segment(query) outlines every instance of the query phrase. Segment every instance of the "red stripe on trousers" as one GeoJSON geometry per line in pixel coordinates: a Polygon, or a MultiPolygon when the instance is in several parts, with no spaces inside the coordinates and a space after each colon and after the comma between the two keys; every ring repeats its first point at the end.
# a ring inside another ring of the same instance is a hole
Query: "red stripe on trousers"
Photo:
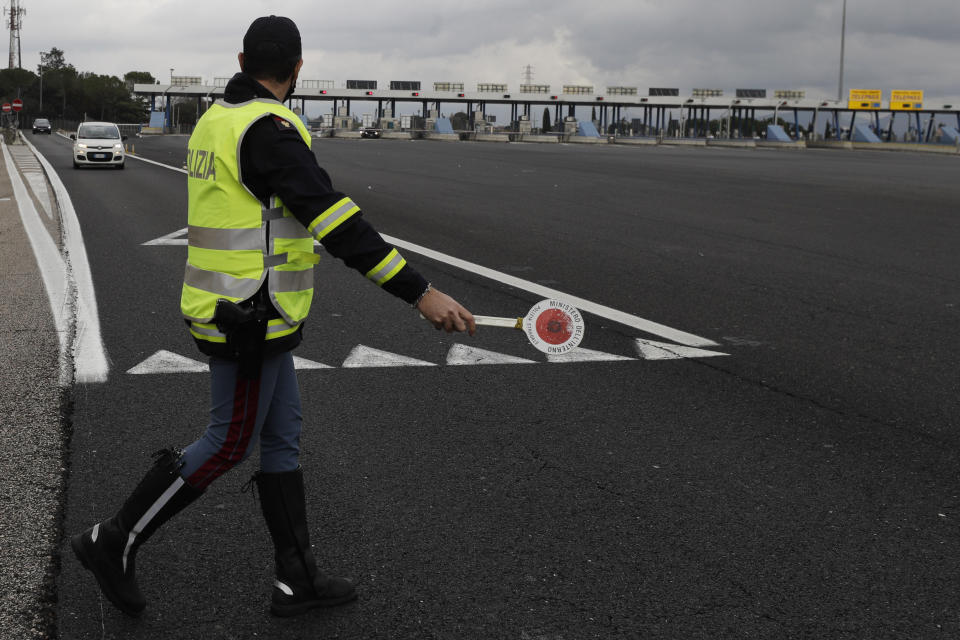
{"type": "Polygon", "coordinates": [[[257,415],[260,378],[250,380],[238,378],[235,389],[233,411],[227,436],[219,450],[188,478],[186,482],[196,489],[202,490],[242,460],[253,433],[257,415]]]}

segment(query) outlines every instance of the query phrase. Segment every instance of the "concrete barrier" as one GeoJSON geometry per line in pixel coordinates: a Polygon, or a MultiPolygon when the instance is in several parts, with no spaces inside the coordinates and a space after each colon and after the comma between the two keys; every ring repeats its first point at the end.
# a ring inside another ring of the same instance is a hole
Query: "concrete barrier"
{"type": "Polygon", "coordinates": [[[835,149],[844,149],[851,150],[854,148],[852,142],[840,140],[820,140],[816,141],[809,141],[806,145],[810,148],[835,149]]]}
{"type": "Polygon", "coordinates": [[[807,144],[804,140],[790,141],[781,141],[759,140],[755,142],[755,146],[759,148],[797,149],[800,150],[807,148],[807,144]]]}
{"type": "Polygon", "coordinates": [[[339,138],[344,138],[357,139],[361,138],[361,133],[358,131],[342,129],[336,129],[338,130],[333,130],[332,137],[339,138]]]}
{"type": "Polygon", "coordinates": [[[610,142],[607,138],[595,136],[588,136],[574,135],[566,138],[565,142],[580,144],[607,144],[610,142]]]}
{"type": "Polygon", "coordinates": [[[659,144],[658,139],[654,137],[617,137],[613,139],[613,144],[644,146],[655,146],[659,144]]]}
{"type": "Polygon", "coordinates": [[[707,146],[707,139],[703,138],[663,138],[660,143],[661,145],[682,146],[707,146]]]}
{"type": "Polygon", "coordinates": [[[755,148],[757,145],[757,141],[750,139],[718,139],[708,139],[706,142],[707,146],[712,147],[741,148],[755,148]]]}
{"type": "Polygon", "coordinates": [[[429,132],[429,131],[424,133],[424,139],[431,140],[445,141],[456,142],[460,140],[459,134],[453,133],[447,133],[429,132]]]}
{"type": "Polygon", "coordinates": [[[411,131],[381,131],[381,138],[386,139],[391,139],[408,140],[415,139],[417,136],[411,131]]]}
{"type": "Polygon", "coordinates": [[[532,134],[522,134],[519,141],[531,143],[559,143],[559,136],[532,134]]]}
{"type": "Polygon", "coordinates": [[[888,143],[884,142],[878,143],[866,143],[850,141],[811,141],[806,145],[811,148],[859,150],[898,152],[912,152],[946,154],[960,154],[960,146],[929,143],[925,144],[917,143],[888,143]]]}
{"type": "Polygon", "coordinates": [[[477,133],[474,140],[480,142],[487,142],[506,143],[510,142],[510,136],[507,134],[481,134],[477,133]]]}
{"type": "Polygon", "coordinates": [[[863,143],[853,142],[853,149],[866,149],[880,151],[905,152],[917,152],[943,154],[956,154],[960,153],[960,148],[955,145],[946,145],[931,143],[924,144],[914,143],[863,143]]]}

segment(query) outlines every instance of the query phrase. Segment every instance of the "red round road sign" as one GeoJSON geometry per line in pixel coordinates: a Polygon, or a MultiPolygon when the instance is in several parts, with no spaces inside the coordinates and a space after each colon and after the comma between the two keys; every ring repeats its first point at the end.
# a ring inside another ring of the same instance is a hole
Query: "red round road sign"
{"type": "Polygon", "coordinates": [[[530,309],[523,322],[524,331],[533,346],[544,353],[553,354],[564,354],[576,348],[584,337],[585,325],[582,315],[574,306],[557,300],[546,299],[540,302],[530,309]]]}
{"type": "Polygon", "coordinates": [[[2,111],[5,113],[9,113],[11,110],[11,104],[9,103],[3,103],[2,107],[2,111]]]}
{"type": "Polygon", "coordinates": [[[12,109],[15,111],[19,111],[23,108],[23,104],[22,100],[18,99],[14,99],[12,103],[12,109]]]}

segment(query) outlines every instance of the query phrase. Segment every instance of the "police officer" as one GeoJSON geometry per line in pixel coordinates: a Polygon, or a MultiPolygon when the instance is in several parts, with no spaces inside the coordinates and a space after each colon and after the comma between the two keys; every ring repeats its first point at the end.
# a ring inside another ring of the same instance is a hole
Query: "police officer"
{"type": "Polygon", "coordinates": [[[328,251],[380,287],[414,306],[438,330],[475,333],[473,315],[449,296],[431,287],[363,218],[359,206],[334,188],[310,149],[311,139],[300,118],[282,104],[293,93],[302,64],[300,32],[289,18],[270,16],[256,19],[248,29],[238,58],[241,70],[226,86],[224,96],[201,117],[187,146],[189,247],[181,298],[182,314],[199,349],[211,359],[211,408],[209,425],[201,437],[183,450],[164,450],[116,515],[71,538],[71,547],[85,568],[93,572],[104,595],[123,612],[137,616],[146,605],[135,578],[136,550],[158,527],[201,495],[214,480],[247,457],[259,441],[261,469],[255,474],[261,508],[275,547],[275,578],[270,609],[275,615],[292,616],[316,607],[338,605],[357,597],[351,581],[320,572],[311,552],[299,455],[301,405],[291,351],[300,343],[313,292],[314,238],[328,251]]]}

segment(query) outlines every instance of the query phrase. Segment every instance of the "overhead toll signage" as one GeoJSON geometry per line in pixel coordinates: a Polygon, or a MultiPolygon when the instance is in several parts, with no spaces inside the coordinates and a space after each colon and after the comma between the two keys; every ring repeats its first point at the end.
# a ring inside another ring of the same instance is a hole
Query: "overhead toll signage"
{"type": "Polygon", "coordinates": [[[305,89],[331,89],[335,88],[334,81],[330,80],[302,79],[299,82],[300,86],[305,89]]]}
{"type": "Polygon", "coordinates": [[[352,80],[348,79],[346,82],[346,88],[350,89],[373,90],[377,89],[377,81],[373,80],[352,80]]]}
{"type": "Polygon", "coordinates": [[[668,97],[679,96],[679,88],[648,88],[648,95],[651,97],[668,97]]]}
{"type": "Polygon", "coordinates": [[[851,89],[849,92],[848,103],[848,108],[856,110],[875,110],[881,108],[882,96],[882,90],[851,89]]]}
{"type": "Polygon", "coordinates": [[[767,89],[755,89],[739,88],[734,91],[737,98],[767,98],[767,89]]]}
{"type": "Polygon", "coordinates": [[[924,94],[923,90],[893,90],[891,93],[890,106],[891,110],[900,111],[912,111],[921,110],[923,106],[924,94]]]}
{"type": "Polygon", "coordinates": [[[805,91],[799,90],[774,90],[774,97],[779,100],[799,100],[805,98],[805,91]]]}
{"type": "Polygon", "coordinates": [[[541,84],[520,84],[520,93],[550,93],[550,85],[548,84],[545,85],[541,84]]]}

